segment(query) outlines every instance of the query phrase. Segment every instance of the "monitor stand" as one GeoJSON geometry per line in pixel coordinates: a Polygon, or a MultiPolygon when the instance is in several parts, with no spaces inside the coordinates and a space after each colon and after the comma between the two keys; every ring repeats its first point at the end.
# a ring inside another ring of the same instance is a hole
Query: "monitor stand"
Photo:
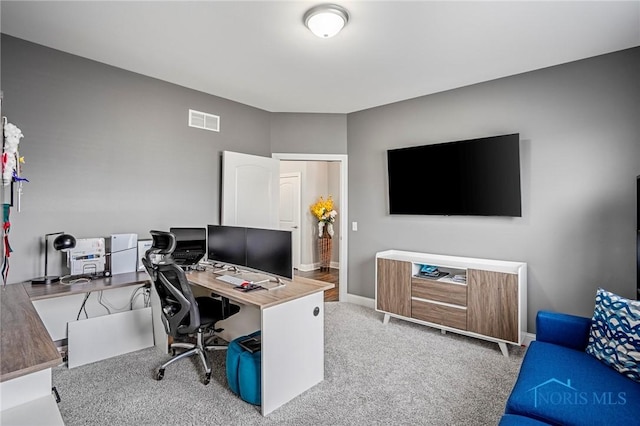
{"type": "Polygon", "coordinates": [[[269,278],[268,282],[263,283],[262,286],[268,290],[273,290],[285,287],[286,283],[282,281],[280,277],[274,277],[276,276],[269,278]]]}
{"type": "Polygon", "coordinates": [[[212,272],[216,274],[229,275],[233,275],[238,274],[241,272],[236,266],[222,265],[219,264],[214,266],[212,272]]]}
{"type": "Polygon", "coordinates": [[[261,284],[270,281],[270,276],[261,273],[242,271],[237,274],[237,276],[245,280],[254,284],[261,284]]]}

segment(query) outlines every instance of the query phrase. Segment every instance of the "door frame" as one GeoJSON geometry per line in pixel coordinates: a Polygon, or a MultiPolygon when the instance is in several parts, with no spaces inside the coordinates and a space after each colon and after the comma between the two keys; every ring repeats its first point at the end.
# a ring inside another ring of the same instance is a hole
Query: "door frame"
{"type": "Polygon", "coordinates": [[[340,226],[339,255],[340,268],[339,271],[339,301],[346,301],[348,294],[348,194],[348,156],[341,154],[312,154],[290,153],[273,153],[272,158],[289,161],[326,161],[339,162],[340,166],[340,201],[342,213],[338,214],[340,226]]]}

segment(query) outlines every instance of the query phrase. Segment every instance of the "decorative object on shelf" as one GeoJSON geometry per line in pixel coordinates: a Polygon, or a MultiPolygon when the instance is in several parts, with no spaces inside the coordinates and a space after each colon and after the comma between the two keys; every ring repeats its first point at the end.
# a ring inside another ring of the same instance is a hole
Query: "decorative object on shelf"
{"type": "Polygon", "coordinates": [[[55,232],[53,233],[45,234],[45,257],[44,276],[31,280],[32,284],[51,284],[60,280],[60,276],[48,276],[48,236],[59,235],[54,241],[53,245],[56,250],[60,250],[64,251],[76,247],[76,239],[71,235],[61,232],[55,232]]]}
{"type": "Polygon", "coordinates": [[[334,208],[333,198],[330,195],[326,200],[322,197],[310,207],[311,212],[318,220],[318,234],[319,238],[318,243],[318,251],[320,258],[320,270],[329,270],[332,248],[332,237],[334,234],[333,224],[336,220],[337,212],[334,208]]]}

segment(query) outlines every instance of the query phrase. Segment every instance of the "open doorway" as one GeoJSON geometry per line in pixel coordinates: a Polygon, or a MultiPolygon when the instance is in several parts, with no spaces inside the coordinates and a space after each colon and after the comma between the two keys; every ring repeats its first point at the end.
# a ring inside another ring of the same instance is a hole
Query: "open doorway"
{"type": "MultiPolygon", "coordinates": [[[[347,200],[347,156],[328,154],[296,154],[276,153],[271,156],[281,161],[281,174],[285,176],[287,188],[284,192],[286,197],[299,198],[299,217],[296,224],[295,214],[288,212],[281,214],[287,221],[291,220],[291,229],[298,230],[299,252],[295,261],[296,274],[307,277],[336,284],[336,290],[327,292],[324,300],[346,300],[348,291],[347,276],[347,219],[348,215],[347,200]],[[317,252],[317,221],[311,217],[309,207],[321,196],[326,197],[332,195],[338,215],[335,225],[330,269],[319,271],[317,252]],[[299,176],[299,191],[291,184],[299,176]]],[[[292,200],[286,200],[282,203],[287,206],[292,205],[292,200]]]]}

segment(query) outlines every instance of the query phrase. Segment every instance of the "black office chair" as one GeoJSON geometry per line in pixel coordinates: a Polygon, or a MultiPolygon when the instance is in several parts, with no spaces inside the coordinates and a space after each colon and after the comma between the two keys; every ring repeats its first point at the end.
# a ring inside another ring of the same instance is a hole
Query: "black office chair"
{"type": "Polygon", "coordinates": [[[226,349],[227,344],[204,345],[204,332],[212,332],[214,340],[219,341],[215,334],[223,329],[215,329],[216,322],[235,314],[240,310],[239,306],[230,304],[227,298],[216,299],[209,297],[194,297],[189,283],[186,277],[184,270],[174,263],[171,254],[175,248],[176,244],[175,236],[169,232],[157,231],[150,231],[153,241],[151,248],[147,250],[142,261],[154,285],[160,299],[162,311],[161,317],[167,333],[175,339],[182,339],[195,336],[196,343],[174,342],[170,347],[174,356],[157,370],[156,380],[163,380],[165,368],[177,360],[198,354],[206,372],[205,385],[210,382],[211,372],[205,350],[226,349]],[[188,349],[175,356],[175,348],[188,349]]]}

